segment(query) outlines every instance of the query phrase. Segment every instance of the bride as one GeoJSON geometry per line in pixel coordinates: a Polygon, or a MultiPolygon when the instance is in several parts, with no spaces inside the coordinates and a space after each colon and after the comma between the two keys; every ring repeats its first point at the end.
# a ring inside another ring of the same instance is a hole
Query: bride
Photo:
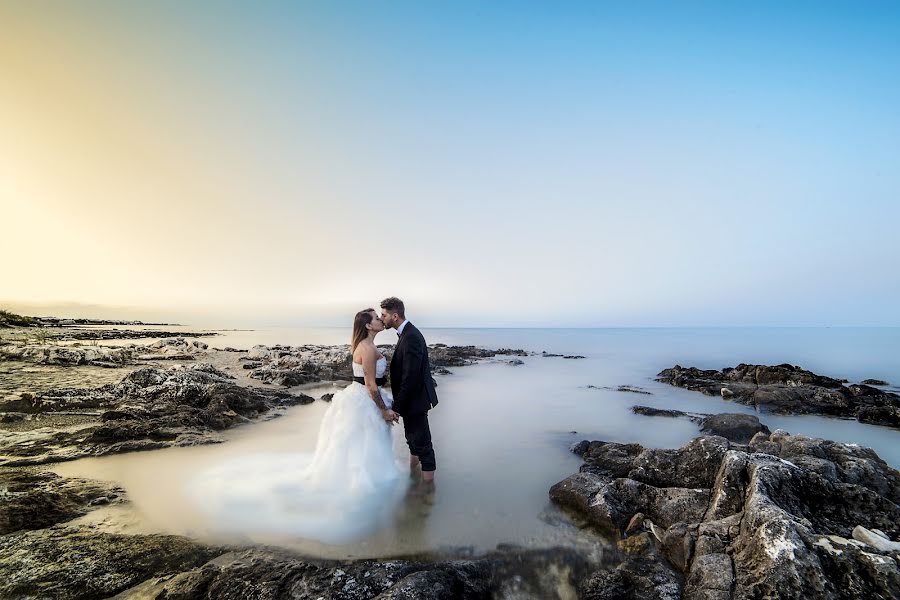
{"type": "Polygon", "coordinates": [[[369,535],[390,515],[391,508],[402,495],[407,482],[394,456],[391,427],[399,418],[391,409],[392,397],[382,388],[387,362],[374,343],[375,336],[385,327],[373,308],[357,312],[354,319],[351,349],[354,381],[334,395],[321,423],[313,455],[290,454],[253,455],[213,468],[192,479],[189,493],[202,511],[210,515],[216,531],[248,533],[252,531],[292,534],[329,543],[343,543],[369,535]]]}

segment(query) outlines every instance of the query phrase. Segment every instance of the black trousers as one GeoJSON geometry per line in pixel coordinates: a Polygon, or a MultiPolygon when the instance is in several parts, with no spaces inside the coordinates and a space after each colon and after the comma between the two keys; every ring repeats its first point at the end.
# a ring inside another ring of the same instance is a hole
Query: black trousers
{"type": "Polygon", "coordinates": [[[431,435],[426,412],[417,414],[403,416],[404,429],[406,440],[411,454],[418,457],[423,471],[435,471],[436,467],[435,454],[432,445],[431,435]]]}

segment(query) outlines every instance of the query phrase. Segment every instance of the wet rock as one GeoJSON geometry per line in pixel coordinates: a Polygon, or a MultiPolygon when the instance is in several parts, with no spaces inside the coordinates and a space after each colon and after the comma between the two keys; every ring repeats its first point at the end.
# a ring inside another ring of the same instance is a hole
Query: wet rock
{"type": "Polygon", "coordinates": [[[12,533],[0,537],[0,598],[52,598],[62,600],[105,598],[123,591],[155,575],[180,572],[200,566],[225,550],[196,544],[182,537],[165,535],[123,535],[99,533],[90,528],[59,525],[50,528],[12,533]]]}
{"type": "Polygon", "coordinates": [[[334,396],[334,393],[325,393],[327,394],[323,394],[320,398],[320,400],[327,402],[331,402],[334,396]]]}
{"type": "Polygon", "coordinates": [[[25,420],[28,416],[27,414],[18,412],[7,412],[5,413],[0,413],[0,423],[12,423],[21,421],[25,420]]]}
{"type": "Polygon", "coordinates": [[[108,504],[122,497],[125,493],[121,489],[103,482],[74,478],[63,478],[51,472],[41,472],[37,473],[26,471],[0,470],[0,536],[25,529],[41,529],[85,514],[99,503],[108,504]]]}
{"type": "MultiPolygon", "coordinates": [[[[256,345],[250,349],[246,356],[239,359],[244,363],[243,368],[251,371],[249,376],[265,383],[290,387],[312,382],[346,380],[352,380],[352,359],[348,345],[326,346],[305,345],[301,346],[272,346],[256,345]]],[[[473,346],[448,346],[444,344],[429,345],[429,357],[433,373],[450,374],[446,367],[470,365],[482,360],[503,356],[529,356],[526,351],[518,349],[486,349],[473,346]]],[[[379,348],[390,361],[394,346],[379,344],[379,348]]],[[[508,364],[517,365],[523,362],[512,358],[508,364]]]]}
{"type": "Polygon", "coordinates": [[[732,442],[746,444],[758,433],[769,433],[769,428],[761,424],[757,416],[740,413],[724,413],[712,415],[703,413],[690,413],[682,411],[641,406],[632,406],[632,412],[646,416],[677,417],[686,418],[699,425],[702,432],[723,437],[732,442]]]}
{"type": "Polygon", "coordinates": [[[900,542],[891,541],[887,536],[882,533],[877,533],[861,526],[856,526],[853,530],[852,534],[853,538],[870,546],[883,553],[900,552],[900,542]]]}
{"type": "Polygon", "coordinates": [[[0,359],[7,360],[14,360],[39,364],[66,365],[74,366],[101,363],[121,366],[132,362],[134,353],[132,349],[120,347],[86,346],[81,347],[38,344],[30,344],[22,345],[9,344],[0,346],[0,359]]]}
{"type": "Polygon", "coordinates": [[[844,385],[845,381],[816,374],[796,366],[785,364],[774,366],[740,364],[735,367],[718,370],[701,370],[693,367],[685,368],[678,365],[657,374],[658,381],[712,395],[723,395],[736,402],[780,414],[814,414],[856,418],[864,422],[900,428],[900,395],[863,384],[844,385]],[[729,393],[723,394],[723,387],[729,393]]]}
{"type": "Polygon", "coordinates": [[[724,437],[730,441],[738,443],[747,443],[758,433],[769,433],[769,428],[762,424],[757,416],[739,413],[723,413],[705,417],[699,425],[702,432],[724,437]]]}
{"type": "Polygon", "coordinates": [[[148,367],[134,371],[117,383],[91,389],[63,388],[29,396],[21,401],[22,407],[33,413],[92,408],[101,409],[100,422],[59,431],[45,428],[24,432],[0,432],[0,465],[25,465],[129,451],[217,442],[221,439],[214,433],[257,417],[273,408],[313,402],[312,397],[237,385],[231,376],[204,362],[185,367],[179,366],[166,370],[148,367]]]}
{"type": "Polygon", "coordinates": [[[574,597],[577,583],[586,575],[587,562],[571,549],[528,550],[505,548],[479,559],[442,559],[426,560],[404,559],[382,561],[362,560],[349,562],[306,559],[281,551],[257,549],[232,552],[197,568],[174,575],[152,578],[122,593],[121,598],[158,598],[162,599],[211,598],[233,599],[278,597],[295,598],[397,599],[430,599],[537,598],[574,597]]]}
{"type": "Polygon", "coordinates": [[[859,383],[866,385],[873,386],[886,386],[891,385],[886,381],[875,379],[865,379],[859,383]]]}
{"type": "Polygon", "coordinates": [[[652,393],[638,386],[628,385],[620,385],[614,388],[606,386],[600,386],[588,385],[586,389],[598,389],[611,390],[620,392],[635,393],[645,395],[652,395],[652,393]]]}
{"type": "Polygon", "coordinates": [[[528,356],[528,352],[520,349],[513,349],[503,348],[495,350],[481,348],[474,346],[449,346],[442,344],[429,345],[429,360],[432,368],[449,367],[458,367],[473,364],[480,360],[492,358],[499,356],[528,356]]]}
{"type": "Polygon", "coordinates": [[[551,487],[550,498],[587,523],[618,536],[627,530],[656,541],[656,548],[647,548],[638,540],[626,546],[644,562],[637,572],[623,566],[620,573],[595,574],[584,589],[595,597],[630,597],[633,588],[656,598],[660,595],[634,576],[650,571],[653,565],[676,568],[684,579],[670,597],[739,599],[762,598],[891,598],[900,590],[900,572],[891,541],[900,531],[900,475],[868,448],[802,436],[793,436],[781,430],[771,433],[758,432],[748,445],[732,446],[722,437],[700,437],[678,450],[645,449],[640,446],[598,442],[580,444],[585,460],[582,471],[551,487]],[[868,545],[849,539],[854,532],[868,541],[868,545]],[[643,519],[643,526],[635,526],[635,519],[643,519]]]}
{"type": "Polygon", "coordinates": [[[585,600],[681,600],[682,576],[654,555],[640,555],[625,561],[616,569],[609,571],[598,571],[585,581],[581,587],[579,597],[585,600]]]}
{"type": "Polygon", "coordinates": [[[654,416],[674,418],[682,417],[687,418],[697,423],[700,423],[705,415],[694,413],[689,413],[682,411],[671,409],[662,409],[645,406],[632,406],[631,409],[634,414],[638,414],[646,416],[654,416]]]}

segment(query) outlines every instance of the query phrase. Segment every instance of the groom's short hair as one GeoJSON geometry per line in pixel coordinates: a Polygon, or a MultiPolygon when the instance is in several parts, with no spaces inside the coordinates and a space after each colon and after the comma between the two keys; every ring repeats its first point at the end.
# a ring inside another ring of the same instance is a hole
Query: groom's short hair
{"type": "Polygon", "coordinates": [[[398,314],[400,317],[405,319],[405,310],[404,303],[398,297],[390,297],[383,300],[379,306],[389,312],[398,314]]]}

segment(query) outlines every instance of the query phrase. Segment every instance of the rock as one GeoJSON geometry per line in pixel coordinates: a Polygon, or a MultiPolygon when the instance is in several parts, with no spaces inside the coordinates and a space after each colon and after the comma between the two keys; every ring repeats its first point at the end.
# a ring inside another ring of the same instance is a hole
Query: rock
{"type": "Polygon", "coordinates": [[[312,397],[237,385],[231,376],[208,364],[200,363],[187,367],[175,367],[166,370],[148,366],[128,374],[121,382],[90,389],[62,388],[22,398],[20,404],[24,411],[33,413],[101,409],[100,421],[73,429],[58,431],[44,428],[23,432],[0,432],[0,465],[25,465],[129,451],[204,443],[216,443],[221,440],[214,432],[235,426],[275,408],[314,402],[312,397]]]}
{"type": "Polygon", "coordinates": [[[732,442],[744,444],[748,443],[759,432],[768,433],[769,429],[765,425],[761,424],[757,416],[740,413],[723,413],[712,415],[701,413],[689,413],[681,411],[668,409],[662,409],[644,406],[632,406],[632,412],[646,416],[677,417],[686,418],[700,425],[701,432],[723,437],[732,442]]]}
{"type": "Polygon", "coordinates": [[[86,513],[102,498],[108,504],[124,495],[123,490],[103,482],[74,478],[63,478],[51,472],[38,472],[2,470],[0,476],[0,536],[25,529],[39,529],[63,522],[86,513]]]}
{"type": "Polygon", "coordinates": [[[769,433],[769,428],[760,423],[758,418],[754,415],[735,413],[723,413],[705,417],[701,422],[700,427],[702,432],[724,437],[732,442],[746,444],[758,433],[769,433]]]}
{"type": "Polygon", "coordinates": [[[654,416],[674,418],[680,417],[684,417],[698,423],[701,422],[705,415],[691,413],[687,413],[679,410],[663,409],[645,406],[632,406],[631,409],[634,414],[638,414],[646,416],[654,416]]]}
{"type": "Polygon", "coordinates": [[[900,552],[900,543],[892,541],[884,535],[871,531],[864,527],[857,525],[852,532],[852,538],[871,546],[877,550],[885,553],[896,552],[900,552]]]}
{"type": "MultiPolygon", "coordinates": [[[[272,346],[255,345],[239,360],[244,361],[243,368],[251,371],[249,376],[265,383],[291,387],[311,382],[347,380],[353,379],[351,359],[348,345],[328,346],[305,345],[301,346],[272,346]]],[[[433,373],[452,374],[446,367],[472,364],[478,361],[499,356],[529,356],[525,350],[504,348],[493,350],[469,346],[448,346],[444,344],[429,345],[429,357],[433,373]]],[[[389,361],[394,346],[378,345],[389,361]]],[[[517,358],[505,361],[512,365],[525,364],[517,358]]]]}
{"type": "Polygon", "coordinates": [[[54,526],[50,528],[32,531],[21,531],[0,537],[0,598],[52,598],[62,600],[105,598],[123,591],[155,575],[180,572],[197,567],[223,552],[223,549],[199,545],[179,536],[159,535],[127,535],[100,533],[85,527],[54,526]]]}
{"type": "Polygon", "coordinates": [[[662,371],[657,376],[658,381],[712,395],[723,395],[736,402],[780,414],[813,414],[856,418],[862,422],[900,428],[900,395],[863,384],[844,385],[845,381],[816,374],[793,365],[785,364],[774,366],[740,364],[733,368],[726,368],[719,371],[676,366],[662,371]]]}
{"type": "Polygon", "coordinates": [[[682,577],[665,563],[654,555],[647,557],[640,555],[628,559],[617,568],[610,571],[598,571],[585,581],[581,587],[579,597],[585,600],[681,600],[682,577]]]}
{"type": "Polygon", "coordinates": [[[134,352],[131,348],[117,347],[87,346],[83,347],[36,344],[16,345],[0,345],[0,359],[21,361],[39,364],[48,364],[70,366],[101,363],[112,365],[121,366],[132,362],[134,352]]]}
{"type": "Polygon", "coordinates": [[[652,393],[641,388],[637,386],[627,385],[620,385],[615,388],[604,386],[600,386],[588,385],[586,389],[597,389],[612,390],[620,392],[634,393],[646,395],[652,395],[652,393]]]}
{"type": "Polygon", "coordinates": [[[518,359],[514,359],[512,360],[506,361],[506,364],[513,366],[525,365],[524,361],[518,359]]]}
{"type": "Polygon", "coordinates": [[[72,599],[103,597],[118,593],[120,598],[156,598],[169,600],[195,598],[298,598],[446,600],[457,599],[574,597],[577,583],[587,576],[589,565],[585,559],[569,548],[534,550],[506,548],[477,559],[413,559],[337,561],[301,558],[286,551],[262,548],[224,550],[195,544],[176,536],[117,536],[78,529],[53,529],[44,535],[9,540],[19,542],[19,552],[0,559],[0,576],[10,574],[10,578],[0,582],[0,592],[12,597],[33,596],[72,599]]]}
{"type": "Polygon", "coordinates": [[[334,396],[334,393],[325,393],[327,394],[323,394],[320,398],[320,400],[327,402],[331,402],[334,396]]]}
{"type": "MultiPolygon", "coordinates": [[[[895,551],[888,538],[900,534],[900,475],[868,448],[794,435],[780,431],[755,434],[749,444],[733,447],[722,437],[700,437],[678,450],[645,449],[635,444],[584,442],[580,445],[585,461],[580,472],[551,487],[550,498],[587,523],[620,537],[623,530],[640,531],[648,525],[666,562],[636,540],[626,548],[642,560],[640,574],[670,564],[680,571],[684,583],[662,576],[660,580],[676,586],[670,597],[731,599],[833,597],[865,598],[894,597],[900,588],[900,566],[889,553],[895,551]],[[847,539],[854,532],[871,546],[847,539]],[[635,520],[644,519],[645,527],[636,529],[635,520]]],[[[595,597],[632,597],[634,588],[657,598],[660,594],[635,578],[634,570],[622,567],[622,572],[593,575],[583,590],[595,597]]]]}
{"type": "Polygon", "coordinates": [[[875,379],[866,379],[859,383],[866,385],[873,386],[886,386],[891,385],[886,381],[875,379]]]}
{"type": "Polygon", "coordinates": [[[429,345],[429,359],[432,369],[444,367],[458,367],[472,364],[480,360],[493,358],[499,355],[512,356],[529,356],[526,351],[519,349],[508,349],[504,348],[496,350],[486,349],[473,346],[449,346],[442,344],[429,345]]]}

